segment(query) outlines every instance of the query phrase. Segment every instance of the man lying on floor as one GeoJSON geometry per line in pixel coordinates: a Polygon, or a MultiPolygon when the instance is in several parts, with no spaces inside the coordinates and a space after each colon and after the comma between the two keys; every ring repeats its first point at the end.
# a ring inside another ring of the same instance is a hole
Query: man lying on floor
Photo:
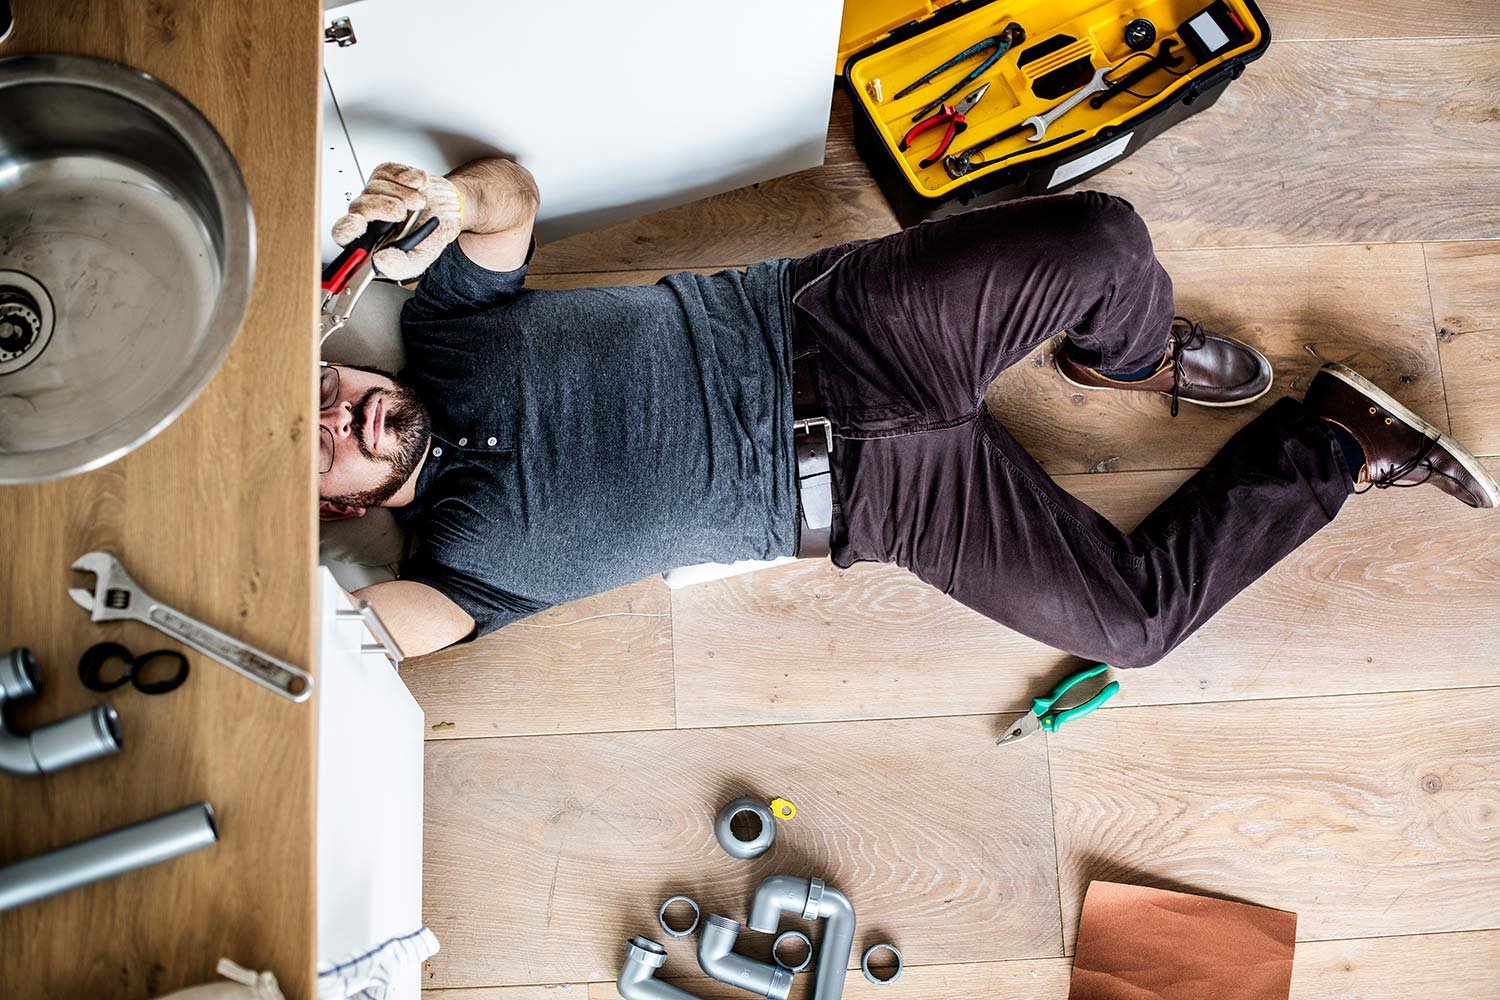
{"type": "Polygon", "coordinates": [[[398,377],[340,365],[322,369],[323,516],[352,516],[385,504],[417,540],[398,580],[362,589],[410,656],[484,634],[543,609],[684,565],[829,554],[840,567],[867,560],[898,564],[978,612],[1062,650],[1119,667],[1142,667],[1163,657],[1235,595],[1335,517],[1351,492],[1424,484],[1473,507],[1496,507],[1500,487],[1470,452],[1343,364],[1324,365],[1301,402],[1283,397],[1239,431],[1213,460],[1127,535],[1059,487],[982,404],[995,375],[1062,330],[1068,334],[1055,358],[1062,377],[1083,388],[1169,394],[1172,405],[1243,406],[1271,389],[1272,369],[1257,350],[1174,315],[1171,281],[1155,257],[1146,227],[1127,202],[1096,192],[1033,199],[963,214],[887,236],[708,276],[676,273],[651,286],[555,291],[523,288],[539,195],[529,172],[507,160],[483,160],[440,178],[408,166],[384,164],[334,229],[341,243],[362,233],[368,220],[401,220],[409,210],[436,215],[440,228],[412,251],[382,250],[375,262],[390,277],[425,275],[401,314],[408,366],[398,377]],[[818,465],[827,444],[831,478],[818,465]]]}

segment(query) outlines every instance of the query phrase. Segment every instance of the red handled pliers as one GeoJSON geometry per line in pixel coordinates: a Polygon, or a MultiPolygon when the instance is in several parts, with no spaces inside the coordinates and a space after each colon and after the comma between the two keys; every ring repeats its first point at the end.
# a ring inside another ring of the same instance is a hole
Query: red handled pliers
{"type": "Polygon", "coordinates": [[[936,150],[929,156],[920,161],[919,166],[924,169],[939,161],[951,145],[955,137],[967,128],[966,114],[979,102],[990,86],[987,82],[952,106],[941,104],[936,114],[918,123],[907,132],[899,144],[900,151],[905,152],[914,138],[922,133],[941,125],[947,125],[946,131],[936,150]]]}

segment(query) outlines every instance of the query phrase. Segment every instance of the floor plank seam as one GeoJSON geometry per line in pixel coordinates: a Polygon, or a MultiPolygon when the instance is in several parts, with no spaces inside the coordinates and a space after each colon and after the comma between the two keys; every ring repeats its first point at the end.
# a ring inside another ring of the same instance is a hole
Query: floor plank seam
{"type": "Polygon", "coordinates": [[[1053,837],[1055,885],[1059,924],[1059,950],[1062,957],[1066,957],[1067,928],[1066,915],[1061,896],[1062,879],[1061,860],[1062,853],[1058,825],[1058,812],[1055,798],[1056,788],[1053,778],[1050,742],[1043,744],[1047,768],[1048,792],[1048,801],[1053,837]]]}
{"type": "Polygon", "coordinates": [[[1290,44],[1313,44],[1355,42],[1359,43],[1404,42],[1451,42],[1460,43],[1489,41],[1500,39],[1500,35],[1373,36],[1359,37],[1320,37],[1288,38],[1275,36],[1273,24],[1273,43],[1277,45],[1290,44]]]}
{"type": "Polygon", "coordinates": [[[1451,410],[1444,367],[1442,346],[1444,339],[1441,333],[1436,304],[1433,296],[1430,265],[1426,243],[1422,247],[1422,255],[1433,333],[1436,343],[1435,351],[1438,375],[1444,408],[1445,426],[1451,434],[1452,428],[1451,410]]]}
{"type": "MultiPolygon", "coordinates": [[[[1449,239],[1359,240],[1321,242],[1295,242],[1218,245],[1207,244],[1178,246],[1166,245],[1156,246],[1157,252],[1169,254],[1244,251],[1299,250],[1361,246],[1398,246],[1470,243],[1500,243],[1500,240],[1475,239],[1471,237],[1449,239]]],[[[754,259],[724,263],[665,263],[651,267],[626,264],[616,268],[603,268],[593,267],[577,270],[539,270],[527,272],[531,278],[561,277],[577,278],[592,275],[620,275],[638,273],[652,274],[690,269],[707,271],[748,267],[774,257],[758,257],[754,259]]]]}
{"type": "MultiPolygon", "coordinates": [[[[834,718],[731,724],[681,725],[622,729],[444,736],[428,736],[426,742],[435,743],[477,739],[498,740],[515,740],[543,737],[602,736],[623,736],[675,731],[694,733],[719,730],[728,731],[838,724],[865,724],[978,718],[1004,715],[1008,712],[1024,710],[1029,699],[1020,699],[1016,704],[999,708],[994,711],[905,716],[888,716],[865,718],[834,718]]],[[[1317,699],[1351,699],[1384,697],[1395,694],[1437,693],[1446,695],[1500,688],[1500,680],[1492,684],[1423,688],[1394,688],[1389,690],[1312,693],[1250,698],[1147,703],[1117,706],[1100,710],[1114,712],[1145,709],[1233,705],[1248,705],[1317,699]]],[[[674,713],[675,709],[675,656],[674,652],[674,713]]]]}
{"type": "Polygon", "coordinates": [[[676,591],[668,593],[668,618],[669,644],[672,687],[673,717],[672,730],[680,729],[680,705],[677,669],[677,653],[675,641],[675,620],[673,616],[675,611],[676,591]]]}
{"type": "MultiPolygon", "coordinates": [[[[1297,946],[1312,944],[1329,945],[1345,944],[1400,938],[1435,938],[1500,932],[1500,925],[1492,926],[1411,933],[1372,934],[1349,937],[1296,939],[1297,946]]],[[[613,986],[614,980],[558,981],[542,982],[513,982],[434,987],[424,987],[422,993],[460,992],[476,990],[557,988],[562,989],[613,986]]],[[[1074,954],[1069,952],[1061,955],[1036,955],[968,962],[924,963],[905,962],[906,970],[946,970],[1044,962],[1073,961],[1074,954]]],[[[666,981],[684,982],[703,978],[696,975],[662,977],[666,981]]]]}

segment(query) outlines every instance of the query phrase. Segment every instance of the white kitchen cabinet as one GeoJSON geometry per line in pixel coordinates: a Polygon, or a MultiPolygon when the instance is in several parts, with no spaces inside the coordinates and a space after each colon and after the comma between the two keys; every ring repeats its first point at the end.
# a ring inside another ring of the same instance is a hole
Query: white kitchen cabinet
{"type": "MultiPolygon", "coordinates": [[[[333,5],[324,20],[349,17],[357,42],[348,47],[325,44],[325,70],[360,168],[366,173],[386,159],[444,171],[479,155],[513,156],[536,175],[542,195],[538,239],[550,240],[823,163],[842,0],[650,0],[499,0],[359,0],[333,5]]],[[[348,185],[325,148],[325,221],[332,222],[328,202],[348,185]]],[[[324,116],[325,147],[340,143],[338,118],[324,116]]],[[[325,257],[332,257],[333,244],[325,238],[325,257]]]]}
{"type": "MultiPolygon", "coordinates": [[[[424,715],[399,677],[395,664],[328,570],[319,568],[320,662],[315,703],[318,709],[317,844],[317,952],[320,964],[336,963],[417,931],[423,925],[421,908],[424,715]]],[[[420,964],[404,969],[392,997],[417,1000],[420,992],[420,964]]]]}

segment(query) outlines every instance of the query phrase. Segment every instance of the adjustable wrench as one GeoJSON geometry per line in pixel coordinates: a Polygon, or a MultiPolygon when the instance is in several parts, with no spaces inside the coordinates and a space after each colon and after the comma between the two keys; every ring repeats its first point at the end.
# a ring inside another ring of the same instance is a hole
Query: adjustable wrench
{"type": "Polygon", "coordinates": [[[1090,82],[1064,101],[1043,114],[1038,116],[1031,116],[1023,121],[1022,125],[1032,125],[1035,129],[1035,134],[1026,138],[1031,142],[1038,142],[1044,137],[1050,124],[1067,112],[1094,94],[1110,89],[1110,85],[1105,78],[1112,68],[1107,66],[1096,71],[1090,82]]]}
{"type": "Polygon", "coordinates": [[[152,598],[131,578],[117,559],[109,553],[97,551],[87,553],[72,564],[72,570],[93,573],[96,579],[93,591],[78,587],[69,588],[68,594],[78,605],[90,613],[93,622],[132,620],[146,624],[295,702],[305,701],[311,694],[314,678],[308,673],[212,628],[152,598]]]}

